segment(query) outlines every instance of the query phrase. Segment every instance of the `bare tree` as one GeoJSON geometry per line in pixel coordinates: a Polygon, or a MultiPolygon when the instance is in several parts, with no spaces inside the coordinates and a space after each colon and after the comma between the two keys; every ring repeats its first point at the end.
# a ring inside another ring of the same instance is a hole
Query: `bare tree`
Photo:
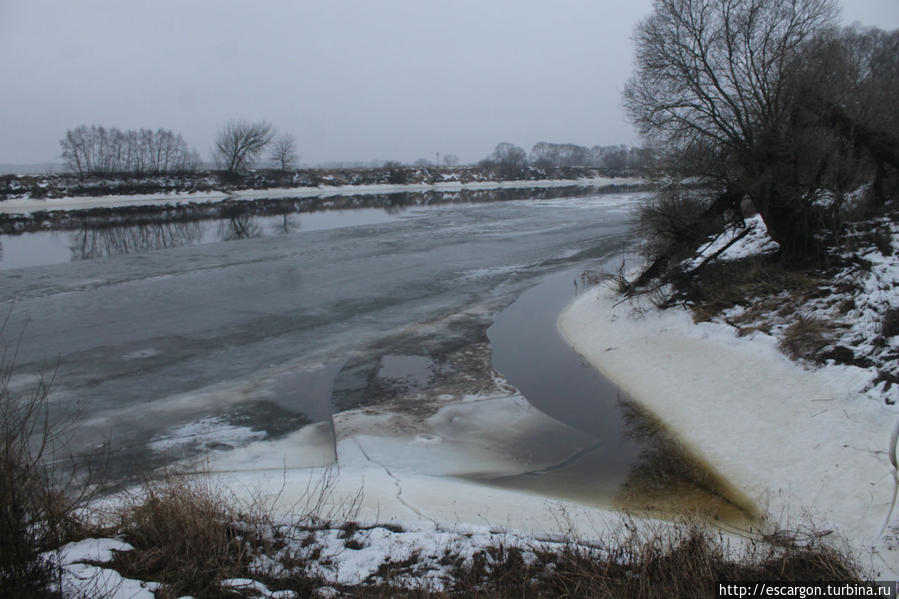
{"type": "Polygon", "coordinates": [[[459,159],[457,155],[453,154],[446,154],[443,159],[444,166],[453,167],[459,164],[459,159]]]}
{"type": "Polygon", "coordinates": [[[258,158],[273,139],[275,132],[271,124],[264,121],[252,123],[245,120],[231,120],[220,129],[216,137],[213,154],[218,166],[231,175],[236,175],[252,167],[258,158]]]}
{"type": "Polygon", "coordinates": [[[539,168],[568,167],[577,166],[586,166],[589,162],[590,158],[590,150],[585,147],[578,146],[574,144],[561,144],[545,142],[539,142],[533,146],[530,155],[530,163],[539,168]]]}
{"type": "Polygon", "coordinates": [[[481,164],[489,165],[493,165],[499,168],[503,176],[512,177],[519,175],[522,169],[527,167],[527,155],[523,149],[513,144],[506,142],[502,142],[496,145],[494,150],[488,157],[481,161],[481,164]]]}
{"type": "Polygon", "coordinates": [[[277,168],[284,172],[295,168],[298,160],[298,156],[296,150],[296,142],[294,137],[290,132],[285,132],[276,137],[272,143],[269,158],[270,162],[277,168]]]}
{"type": "Polygon", "coordinates": [[[755,204],[772,235],[787,256],[808,255],[817,251],[814,233],[819,226],[806,207],[811,203],[809,181],[803,181],[795,167],[797,155],[793,140],[795,107],[789,94],[787,73],[807,41],[832,27],[837,13],[833,0],[654,0],[654,12],[636,27],[637,68],[624,93],[624,105],[643,136],[666,153],[696,160],[671,161],[720,185],[722,203],[734,205],[748,195],[755,204]]]}

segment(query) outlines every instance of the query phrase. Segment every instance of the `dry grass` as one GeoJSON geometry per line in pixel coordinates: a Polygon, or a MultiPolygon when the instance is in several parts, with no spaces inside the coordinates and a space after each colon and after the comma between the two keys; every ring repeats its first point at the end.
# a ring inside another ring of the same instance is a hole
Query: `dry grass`
{"type": "Polygon", "coordinates": [[[707,320],[733,307],[742,306],[758,314],[784,312],[784,296],[792,298],[788,308],[790,312],[805,301],[821,294],[820,287],[826,281],[807,271],[789,268],[775,258],[766,256],[756,256],[743,259],[709,264],[679,290],[679,298],[690,303],[697,321],[707,320]]]}
{"type": "Polygon", "coordinates": [[[804,360],[812,362],[820,362],[826,348],[832,344],[837,327],[833,323],[819,318],[800,316],[786,328],[779,342],[779,347],[786,355],[795,360],[804,360]]]}
{"type": "Polygon", "coordinates": [[[170,475],[161,481],[147,484],[140,496],[122,511],[119,534],[136,549],[118,554],[113,566],[124,576],[163,583],[164,587],[156,597],[177,597],[188,594],[198,598],[237,596],[220,587],[222,580],[246,575],[254,556],[261,550],[274,550],[275,540],[268,532],[272,528],[266,525],[265,514],[240,512],[236,509],[237,501],[224,489],[207,477],[187,478],[170,475]]]}
{"type": "Polygon", "coordinates": [[[685,524],[679,528],[651,529],[631,523],[615,538],[600,546],[588,546],[572,543],[550,548],[538,546],[522,547],[500,544],[485,548],[466,560],[452,555],[443,556],[449,572],[443,591],[437,592],[424,585],[411,588],[398,587],[389,582],[371,586],[339,589],[347,597],[446,597],[477,598],[499,597],[608,598],[651,598],[716,597],[717,582],[770,580],[789,581],[861,580],[858,565],[842,553],[823,546],[806,547],[777,545],[761,540],[750,543],[738,560],[725,538],[698,527],[685,524]]]}
{"type": "Polygon", "coordinates": [[[352,536],[358,528],[354,520],[362,500],[361,492],[346,498],[335,498],[332,491],[337,476],[333,469],[326,469],[323,475],[310,478],[298,501],[286,511],[288,515],[281,519],[297,523],[293,525],[279,524],[272,515],[281,496],[257,493],[246,499],[239,498],[207,471],[185,475],[170,473],[156,481],[150,482],[120,510],[117,534],[133,546],[134,550],[118,554],[110,566],[126,577],[162,583],[155,596],[163,599],[189,595],[198,599],[246,596],[236,589],[223,587],[222,580],[234,578],[249,578],[265,583],[275,590],[292,589],[302,597],[310,596],[323,582],[318,575],[309,573],[308,564],[321,556],[321,551],[309,546],[315,542],[313,531],[340,525],[347,540],[347,549],[361,548],[352,536]]]}

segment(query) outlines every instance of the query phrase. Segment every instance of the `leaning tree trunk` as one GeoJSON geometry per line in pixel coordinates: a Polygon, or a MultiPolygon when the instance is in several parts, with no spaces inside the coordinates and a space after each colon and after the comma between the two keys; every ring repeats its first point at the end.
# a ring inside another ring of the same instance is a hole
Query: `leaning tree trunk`
{"type": "Polygon", "coordinates": [[[778,127],[771,127],[743,157],[744,172],[735,186],[744,189],[766,225],[769,236],[779,244],[782,259],[788,262],[805,264],[822,260],[826,254],[822,234],[826,228],[821,216],[807,198],[810,182],[804,177],[798,148],[790,133],[799,127],[795,122],[785,131],[778,127]]]}
{"type": "Polygon", "coordinates": [[[805,263],[822,260],[826,254],[824,244],[819,235],[823,230],[823,224],[818,214],[811,207],[805,206],[800,194],[789,194],[788,190],[770,189],[765,193],[752,195],[752,201],[762,218],[772,239],[779,244],[782,256],[787,262],[805,263]]]}

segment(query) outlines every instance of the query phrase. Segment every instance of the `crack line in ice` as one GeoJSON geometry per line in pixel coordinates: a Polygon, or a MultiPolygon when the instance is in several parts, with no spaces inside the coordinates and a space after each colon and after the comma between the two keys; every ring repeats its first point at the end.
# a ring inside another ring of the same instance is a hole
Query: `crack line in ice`
{"type": "Polygon", "coordinates": [[[598,449],[604,445],[604,441],[599,441],[591,445],[580,450],[559,463],[537,470],[526,472],[523,474],[532,474],[536,475],[543,474],[566,467],[576,462],[587,455],[598,449]]]}
{"type": "Polygon", "coordinates": [[[604,441],[599,441],[574,453],[560,462],[540,469],[522,472],[521,474],[514,474],[506,477],[502,477],[496,480],[502,480],[506,478],[512,478],[524,475],[542,475],[553,471],[558,470],[575,463],[582,458],[600,448],[604,445],[604,441]]]}
{"type": "Polygon", "coordinates": [[[408,502],[403,499],[402,494],[402,488],[400,479],[392,473],[388,467],[373,459],[368,454],[357,439],[353,436],[352,440],[357,446],[365,458],[369,462],[378,466],[383,469],[388,476],[393,479],[395,486],[397,490],[396,497],[399,502],[421,518],[426,519],[433,523],[435,530],[439,530],[439,523],[433,518],[424,513],[408,502]]]}

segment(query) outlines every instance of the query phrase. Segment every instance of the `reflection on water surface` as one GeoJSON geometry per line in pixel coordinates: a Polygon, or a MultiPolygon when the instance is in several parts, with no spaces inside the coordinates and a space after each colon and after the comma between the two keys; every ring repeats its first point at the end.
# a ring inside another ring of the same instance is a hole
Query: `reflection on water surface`
{"type": "Polygon", "coordinates": [[[471,204],[528,199],[551,199],[582,196],[585,190],[579,187],[536,190],[502,189],[447,192],[408,192],[322,199],[296,198],[267,199],[170,206],[141,206],[116,209],[100,208],[69,212],[51,211],[30,217],[4,214],[0,225],[0,258],[0,269],[10,269],[147,252],[199,244],[206,244],[330,229],[389,223],[401,218],[415,217],[425,211],[453,204],[471,204]]]}

